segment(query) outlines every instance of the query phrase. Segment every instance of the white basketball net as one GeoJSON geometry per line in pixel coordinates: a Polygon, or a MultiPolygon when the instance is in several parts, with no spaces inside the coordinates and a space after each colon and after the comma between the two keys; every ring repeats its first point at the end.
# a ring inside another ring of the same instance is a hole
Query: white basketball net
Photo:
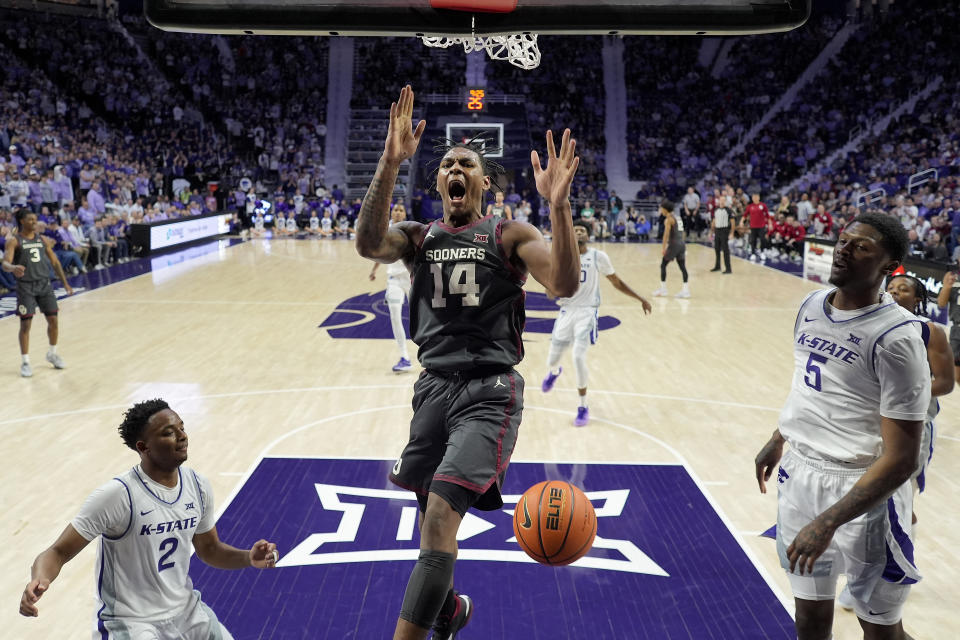
{"type": "Polygon", "coordinates": [[[511,34],[503,36],[479,37],[475,36],[465,37],[432,37],[422,36],[421,39],[426,46],[444,48],[454,45],[462,45],[466,53],[485,50],[490,58],[496,60],[506,60],[518,67],[525,69],[534,69],[540,64],[541,54],[537,45],[538,34],[511,34]]]}

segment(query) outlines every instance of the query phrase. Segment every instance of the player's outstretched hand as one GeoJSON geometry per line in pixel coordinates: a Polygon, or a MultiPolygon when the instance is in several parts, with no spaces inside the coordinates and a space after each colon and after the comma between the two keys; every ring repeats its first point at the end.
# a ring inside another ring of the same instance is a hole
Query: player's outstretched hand
{"type": "Polygon", "coordinates": [[[417,148],[426,125],[425,119],[418,122],[415,131],[412,127],[412,119],[414,99],[414,93],[410,85],[406,85],[401,91],[398,101],[391,104],[388,131],[384,149],[384,157],[388,162],[399,163],[413,155],[417,148]]]}
{"type": "Polygon", "coordinates": [[[29,617],[37,617],[39,612],[38,608],[36,604],[40,597],[49,589],[50,581],[45,579],[33,579],[25,588],[21,599],[19,611],[21,615],[29,617]]]}
{"type": "Polygon", "coordinates": [[[756,476],[761,494],[766,494],[766,487],[765,482],[769,480],[774,470],[777,466],[783,453],[783,439],[776,437],[772,437],[764,446],[755,458],[756,472],[756,476]]]}
{"type": "Polygon", "coordinates": [[[648,300],[642,297],[639,299],[641,300],[642,308],[645,314],[648,315],[652,313],[652,306],[648,300]]]}
{"type": "Polygon", "coordinates": [[[274,568],[279,559],[279,555],[277,551],[276,544],[268,542],[262,539],[253,544],[249,552],[251,566],[261,569],[274,568]]]}
{"type": "Polygon", "coordinates": [[[547,166],[545,170],[542,166],[540,158],[536,150],[531,150],[531,162],[538,192],[552,203],[568,200],[570,196],[570,186],[579,164],[579,157],[575,156],[576,140],[571,138],[570,129],[565,129],[562,138],[559,156],[556,151],[553,133],[549,129],[546,133],[547,159],[547,166]]]}
{"type": "Polygon", "coordinates": [[[787,556],[790,563],[790,571],[794,572],[795,566],[799,575],[812,574],[815,561],[828,547],[832,539],[834,530],[816,518],[800,531],[795,539],[787,549],[787,556]]]}

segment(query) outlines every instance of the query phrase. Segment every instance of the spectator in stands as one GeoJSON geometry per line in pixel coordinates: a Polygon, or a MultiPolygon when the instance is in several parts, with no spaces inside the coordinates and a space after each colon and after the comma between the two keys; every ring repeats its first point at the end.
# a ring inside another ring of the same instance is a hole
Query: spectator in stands
{"type": "Polygon", "coordinates": [[[832,237],[833,225],[833,218],[826,208],[824,204],[818,204],[816,212],[813,216],[811,228],[812,233],[815,237],[828,238],[832,237]]]}
{"type": "Polygon", "coordinates": [[[106,202],[101,192],[101,184],[99,181],[95,181],[92,185],[86,196],[89,208],[91,209],[94,215],[98,217],[106,213],[106,202]]]}
{"type": "Polygon", "coordinates": [[[925,243],[924,252],[925,259],[930,260],[945,262],[949,259],[949,253],[943,237],[937,232],[932,232],[929,242],[925,243]]]}
{"type": "Polygon", "coordinates": [[[96,251],[96,257],[97,261],[93,268],[97,270],[103,269],[110,264],[112,264],[116,243],[111,241],[101,218],[98,218],[90,232],[90,243],[96,251]]]}
{"type": "Polygon", "coordinates": [[[802,225],[806,226],[814,211],[814,207],[810,199],[809,193],[804,192],[801,196],[800,200],[796,207],[796,219],[802,225]]]}
{"type": "Polygon", "coordinates": [[[636,234],[640,242],[646,243],[650,241],[651,228],[651,224],[644,214],[640,214],[637,218],[636,229],[636,234]]]}

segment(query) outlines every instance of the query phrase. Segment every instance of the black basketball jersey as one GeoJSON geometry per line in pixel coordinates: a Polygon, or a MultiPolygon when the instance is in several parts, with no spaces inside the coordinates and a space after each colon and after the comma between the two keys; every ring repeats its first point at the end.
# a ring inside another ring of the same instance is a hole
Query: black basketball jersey
{"type": "Polygon", "coordinates": [[[521,336],[525,321],[523,277],[508,261],[500,243],[501,217],[487,216],[473,224],[456,229],[438,221],[429,225],[421,245],[414,255],[410,296],[410,328],[413,341],[419,346],[418,359],[424,368],[441,371],[467,371],[477,367],[493,368],[514,366],[522,360],[524,351],[521,336]]]}
{"type": "Polygon", "coordinates": [[[33,239],[28,239],[17,232],[16,237],[18,244],[14,257],[13,264],[25,266],[25,274],[18,280],[22,282],[49,281],[51,265],[46,253],[46,249],[41,235],[35,231],[33,239]]]}

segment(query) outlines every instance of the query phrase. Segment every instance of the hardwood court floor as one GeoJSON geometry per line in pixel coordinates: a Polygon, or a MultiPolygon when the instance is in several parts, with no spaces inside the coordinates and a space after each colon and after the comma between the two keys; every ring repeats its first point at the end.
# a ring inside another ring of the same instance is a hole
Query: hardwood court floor
{"type": "MultiPolygon", "coordinates": [[[[0,586],[0,636],[10,639],[87,638],[93,616],[93,544],[68,565],[40,603],[41,618],[28,620],[17,615],[17,604],[34,556],[53,541],[92,489],[136,462],[136,456],[123,446],[115,430],[124,409],[136,400],[163,395],[182,416],[192,439],[189,464],[210,478],[220,507],[261,454],[395,458],[406,439],[413,374],[395,375],[389,369],[398,356],[388,340],[335,340],[317,326],[346,298],[383,290],[384,272],[372,283],[367,278],[370,267],[346,241],[259,240],[216,251],[208,256],[78,295],[61,303],[61,352],[70,368],[55,372],[44,363],[44,321],[34,322],[33,379],[18,378],[15,318],[0,320],[5,365],[0,370],[6,400],[0,421],[7,463],[0,475],[2,582],[0,586]]],[[[710,273],[712,250],[688,247],[692,300],[652,299],[655,313],[645,318],[639,305],[604,283],[601,313],[621,320],[589,351],[591,426],[578,430],[571,424],[576,405],[571,361],[550,396],[540,393],[549,335],[527,333],[527,356],[519,368],[527,381],[524,420],[515,456],[516,460],[686,462],[788,603],[789,588],[777,560],[774,541],[756,536],[775,522],[775,490],[763,497],[755,487],[753,458],[773,429],[792,377],[791,330],[802,296],[818,285],[736,259],[732,276],[710,273]]],[[[926,492],[919,499],[918,563],[926,579],[913,590],[905,614],[906,629],[917,638],[949,637],[957,628],[960,525],[955,496],[960,455],[960,391],[943,399],[936,453],[926,492]]],[[[606,245],[620,278],[646,297],[658,284],[659,245],[606,245]]],[[[854,616],[838,609],[835,638],[845,640],[861,637],[854,616]]],[[[679,272],[671,265],[667,279],[673,293],[679,288],[679,272]]],[[[543,291],[532,279],[528,290],[543,291]]]]}

